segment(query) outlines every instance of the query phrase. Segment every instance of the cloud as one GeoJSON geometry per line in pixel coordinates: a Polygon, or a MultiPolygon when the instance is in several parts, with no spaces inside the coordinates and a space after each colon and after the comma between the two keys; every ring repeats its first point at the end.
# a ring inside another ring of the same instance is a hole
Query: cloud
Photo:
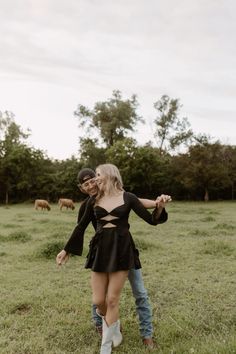
{"type": "MultiPolygon", "coordinates": [[[[10,101],[12,106],[22,116],[20,105],[24,105],[24,116],[31,116],[33,110],[35,119],[44,105],[51,108],[50,102],[56,102],[63,97],[64,112],[73,112],[77,103],[91,105],[98,100],[105,100],[111,96],[112,90],[119,89],[127,96],[137,92],[141,106],[140,109],[147,120],[155,114],[152,104],[164,94],[180,98],[187,116],[191,117],[195,125],[203,130],[207,127],[206,120],[210,122],[216,119],[220,122],[224,113],[226,121],[236,113],[236,106],[234,98],[236,73],[235,65],[236,49],[235,45],[236,25],[235,17],[236,3],[231,0],[199,0],[194,2],[186,0],[175,1],[171,0],[154,1],[134,0],[121,0],[114,2],[106,0],[12,0],[5,1],[0,0],[1,9],[0,24],[1,35],[0,40],[1,53],[0,60],[0,86],[2,105],[0,109],[10,101]],[[37,106],[38,114],[29,100],[24,103],[26,90],[31,97],[31,101],[35,102],[33,94],[41,98],[41,107],[37,106]],[[20,100],[18,100],[20,85],[25,86],[20,100]],[[11,88],[7,98],[6,82],[11,88]],[[65,92],[70,92],[73,102],[69,98],[65,96],[65,92]],[[49,96],[47,100],[44,94],[45,89],[49,96]]],[[[210,123],[209,130],[214,132],[214,128],[210,123]]]]}

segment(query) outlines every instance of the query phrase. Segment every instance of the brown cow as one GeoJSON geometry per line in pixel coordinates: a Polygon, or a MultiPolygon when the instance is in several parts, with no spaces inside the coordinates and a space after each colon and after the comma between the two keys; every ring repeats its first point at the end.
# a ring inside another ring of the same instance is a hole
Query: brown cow
{"type": "Polygon", "coordinates": [[[63,207],[66,207],[68,210],[68,208],[74,210],[75,208],[75,206],[72,200],[70,199],[66,199],[60,198],[58,203],[61,211],[63,207]]]}
{"type": "Polygon", "coordinates": [[[35,209],[38,210],[38,208],[41,208],[41,210],[47,209],[49,211],[51,209],[49,204],[47,200],[44,200],[38,199],[36,200],[35,201],[35,209]]]}

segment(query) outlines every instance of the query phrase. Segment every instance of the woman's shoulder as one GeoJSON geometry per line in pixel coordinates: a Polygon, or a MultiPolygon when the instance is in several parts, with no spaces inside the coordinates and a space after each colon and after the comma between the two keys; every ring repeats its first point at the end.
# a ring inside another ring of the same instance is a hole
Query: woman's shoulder
{"type": "Polygon", "coordinates": [[[138,199],[136,198],[138,197],[134,194],[130,192],[124,191],[124,196],[125,200],[129,200],[130,201],[138,199]]]}

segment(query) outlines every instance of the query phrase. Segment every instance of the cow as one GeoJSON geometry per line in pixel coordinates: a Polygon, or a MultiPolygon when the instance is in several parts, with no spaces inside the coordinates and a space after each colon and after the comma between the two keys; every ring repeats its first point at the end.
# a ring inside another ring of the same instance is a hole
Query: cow
{"type": "Polygon", "coordinates": [[[35,205],[34,205],[36,210],[38,210],[38,208],[41,208],[41,210],[47,209],[49,211],[51,208],[47,200],[38,199],[36,200],[35,201],[35,205]]]}
{"type": "Polygon", "coordinates": [[[75,208],[75,204],[74,206],[73,200],[69,199],[60,198],[58,202],[58,203],[61,211],[63,207],[66,207],[67,211],[69,209],[67,208],[74,210],[75,208]]]}

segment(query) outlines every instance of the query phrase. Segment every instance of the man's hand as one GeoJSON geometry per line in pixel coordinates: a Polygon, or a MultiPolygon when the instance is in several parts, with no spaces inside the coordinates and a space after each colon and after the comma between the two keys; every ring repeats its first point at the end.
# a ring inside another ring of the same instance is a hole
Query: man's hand
{"type": "Polygon", "coordinates": [[[69,254],[64,250],[63,250],[59,253],[58,254],[56,258],[56,262],[58,266],[60,266],[64,264],[68,261],[69,257],[69,254]]]}

